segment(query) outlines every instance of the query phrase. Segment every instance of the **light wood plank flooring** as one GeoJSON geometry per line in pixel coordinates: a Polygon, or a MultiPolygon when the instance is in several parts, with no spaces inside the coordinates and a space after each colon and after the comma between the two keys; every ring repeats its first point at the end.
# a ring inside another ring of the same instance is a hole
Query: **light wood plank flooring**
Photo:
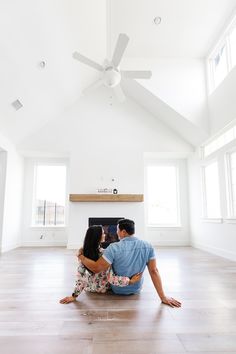
{"type": "Polygon", "coordinates": [[[82,294],[76,302],[66,305],[59,304],[59,299],[72,293],[76,267],[75,252],[61,248],[20,248],[0,256],[0,354],[66,354],[85,354],[124,353],[130,354],[173,353],[236,353],[236,263],[189,247],[157,248],[158,265],[166,293],[182,301],[184,305],[179,309],[173,309],[161,304],[151,283],[148,273],[145,273],[145,285],[141,294],[127,297],[117,296],[111,293],[105,294],[82,294]]]}

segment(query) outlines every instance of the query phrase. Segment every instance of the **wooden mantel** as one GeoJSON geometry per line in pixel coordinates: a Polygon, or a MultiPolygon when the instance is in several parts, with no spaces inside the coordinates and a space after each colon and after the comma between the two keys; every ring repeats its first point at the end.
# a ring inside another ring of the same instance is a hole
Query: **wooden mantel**
{"type": "Polygon", "coordinates": [[[72,202],[143,202],[144,199],[143,194],[70,194],[68,199],[72,202]]]}

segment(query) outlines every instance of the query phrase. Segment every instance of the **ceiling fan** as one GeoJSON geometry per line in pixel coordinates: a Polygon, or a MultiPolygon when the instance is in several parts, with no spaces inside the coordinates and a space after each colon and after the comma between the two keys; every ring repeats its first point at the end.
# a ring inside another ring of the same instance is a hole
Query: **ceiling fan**
{"type": "Polygon", "coordinates": [[[91,90],[96,88],[102,85],[113,89],[119,101],[125,101],[125,96],[122,89],[121,90],[120,82],[122,78],[135,79],[148,79],[152,76],[152,72],[148,71],[120,70],[119,65],[121,61],[129,41],[129,37],[125,34],[121,33],[118,38],[113,55],[112,60],[105,60],[104,64],[103,66],[99,64],[79,53],[75,51],[73,54],[73,58],[101,72],[102,72],[102,77],[94,83],[87,89],[84,90],[84,93],[91,90]]]}

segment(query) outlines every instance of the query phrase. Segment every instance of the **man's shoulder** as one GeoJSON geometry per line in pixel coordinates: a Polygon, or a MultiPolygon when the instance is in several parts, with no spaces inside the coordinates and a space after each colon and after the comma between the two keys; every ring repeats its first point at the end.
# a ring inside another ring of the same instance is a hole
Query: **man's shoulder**
{"type": "Polygon", "coordinates": [[[147,241],[142,239],[137,238],[137,243],[139,243],[139,244],[144,246],[148,248],[153,248],[153,247],[150,242],[147,241]]]}

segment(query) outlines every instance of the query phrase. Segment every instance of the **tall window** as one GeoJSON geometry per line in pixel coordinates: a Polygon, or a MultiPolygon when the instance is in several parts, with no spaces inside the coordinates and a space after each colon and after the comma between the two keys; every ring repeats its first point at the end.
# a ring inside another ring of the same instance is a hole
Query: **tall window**
{"type": "Polygon", "coordinates": [[[232,66],[235,66],[236,64],[236,26],[235,26],[230,34],[229,39],[230,40],[231,54],[232,66]]]}
{"type": "Polygon", "coordinates": [[[204,217],[213,219],[221,217],[220,202],[219,180],[218,171],[218,166],[217,162],[213,162],[203,168],[203,179],[204,201],[204,217]]]}
{"type": "Polygon", "coordinates": [[[177,166],[173,165],[157,165],[153,166],[147,166],[147,201],[148,207],[147,212],[148,224],[149,226],[166,227],[171,227],[180,226],[179,203],[178,180],[178,170],[177,166]]]}
{"type": "Polygon", "coordinates": [[[226,51],[226,44],[224,44],[217,53],[213,59],[212,66],[213,66],[214,82],[215,86],[217,87],[226,76],[228,71],[228,67],[226,51]]]}
{"type": "Polygon", "coordinates": [[[236,152],[232,152],[232,153],[227,154],[228,176],[228,198],[229,204],[228,202],[229,212],[229,216],[233,218],[236,218],[236,152]]]}
{"type": "Polygon", "coordinates": [[[33,215],[33,225],[38,226],[63,226],[65,223],[65,207],[66,185],[66,165],[36,165],[34,172],[34,192],[33,215]]]}
{"type": "Polygon", "coordinates": [[[211,92],[222,82],[222,80],[226,77],[230,71],[236,64],[236,18],[231,22],[228,27],[224,33],[220,42],[216,46],[216,48],[208,58],[210,76],[210,80],[211,92]]]}

